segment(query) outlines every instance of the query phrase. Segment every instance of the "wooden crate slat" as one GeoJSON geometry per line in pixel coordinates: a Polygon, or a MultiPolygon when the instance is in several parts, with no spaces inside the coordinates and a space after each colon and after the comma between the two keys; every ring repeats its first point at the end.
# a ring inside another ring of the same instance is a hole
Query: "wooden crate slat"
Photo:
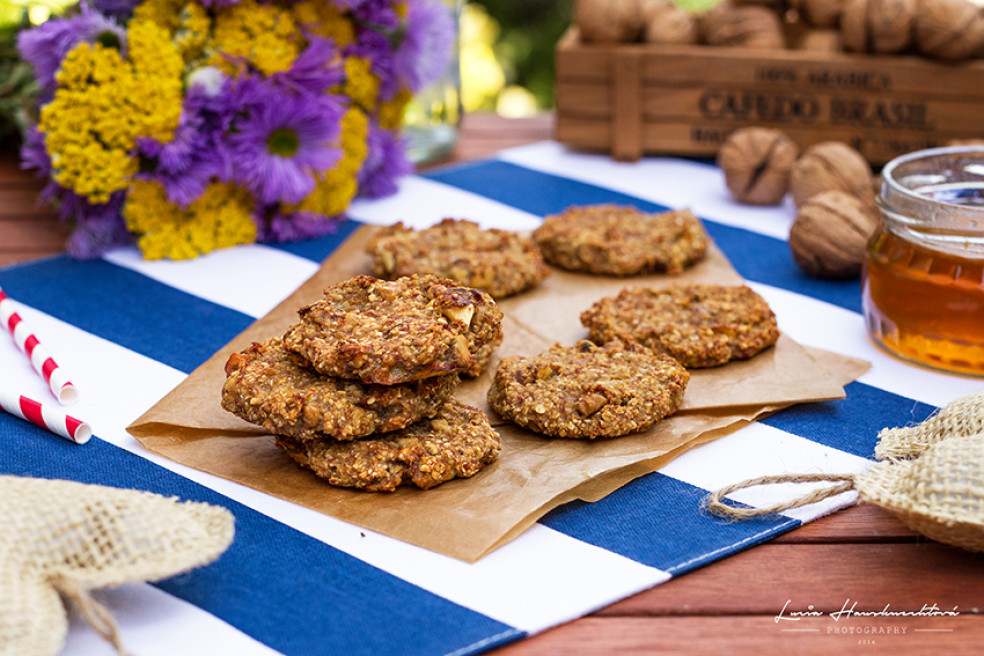
{"type": "Polygon", "coordinates": [[[711,156],[729,132],[744,126],[771,126],[783,129],[803,147],[821,140],[838,139],[854,145],[874,164],[881,164],[904,152],[941,145],[952,139],[984,137],[984,60],[947,64],[915,56],[879,57],[816,50],[806,51],[770,51],[702,46],[660,46],[644,44],[581,44],[574,28],[559,41],[556,55],[557,139],[577,147],[608,150],[618,160],[633,160],[645,153],[711,156]]]}

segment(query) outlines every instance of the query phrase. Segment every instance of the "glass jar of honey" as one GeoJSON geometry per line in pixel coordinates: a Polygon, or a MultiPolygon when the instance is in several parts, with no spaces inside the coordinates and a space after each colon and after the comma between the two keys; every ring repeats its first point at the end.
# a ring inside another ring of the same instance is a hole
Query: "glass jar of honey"
{"type": "Polygon", "coordinates": [[[892,160],[882,170],[882,188],[878,203],[883,221],[868,245],[862,285],[864,315],[870,336],[887,350],[907,360],[948,371],[984,376],[984,145],[921,150],[892,160]]]}

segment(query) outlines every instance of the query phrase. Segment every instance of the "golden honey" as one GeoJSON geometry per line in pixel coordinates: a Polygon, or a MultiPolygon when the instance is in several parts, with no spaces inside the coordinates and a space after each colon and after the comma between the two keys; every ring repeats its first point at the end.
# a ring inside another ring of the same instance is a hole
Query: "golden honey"
{"type": "Polygon", "coordinates": [[[911,361],[949,371],[984,376],[984,149],[964,147],[921,151],[891,161],[882,172],[883,184],[879,205],[883,216],[880,228],[869,243],[863,278],[863,306],[868,331],[874,340],[889,351],[911,361]]]}

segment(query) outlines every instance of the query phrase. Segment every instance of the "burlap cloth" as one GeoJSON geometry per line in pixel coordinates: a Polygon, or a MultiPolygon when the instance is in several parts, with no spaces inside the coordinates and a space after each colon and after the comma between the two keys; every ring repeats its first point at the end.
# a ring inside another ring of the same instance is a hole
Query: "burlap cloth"
{"type": "Polygon", "coordinates": [[[85,620],[124,654],[117,628],[108,611],[90,596],[89,590],[161,579],[210,563],[223,553],[233,539],[233,516],[226,509],[202,503],[183,502],[149,493],[66,481],[0,476],[0,517],[4,517],[0,537],[0,654],[7,656],[50,656],[58,653],[64,645],[68,623],[63,597],[72,602],[85,620]]]}
{"type": "Polygon", "coordinates": [[[956,400],[917,426],[882,429],[875,452],[879,461],[857,474],[799,474],[768,476],[743,481],[714,492],[704,502],[707,510],[720,516],[738,519],[773,514],[814,503],[853,489],[858,492],[858,501],[875,504],[889,511],[914,530],[934,540],[972,551],[984,552],[984,392],[956,400]],[[788,502],[760,508],[745,508],[726,503],[722,497],[737,490],[760,485],[783,483],[812,483],[817,482],[836,483],[788,502]]]}

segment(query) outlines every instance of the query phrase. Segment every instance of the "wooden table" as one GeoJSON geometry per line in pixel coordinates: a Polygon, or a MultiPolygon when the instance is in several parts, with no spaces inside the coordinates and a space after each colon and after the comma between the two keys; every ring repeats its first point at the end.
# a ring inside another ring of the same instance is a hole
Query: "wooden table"
{"type": "MultiPolygon", "coordinates": [[[[984,649],[984,557],[931,542],[905,527],[891,515],[873,506],[857,506],[807,525],[760,546],[688,574],[575,621],[494,652],[499,656],[510,656],[715,653],[759,656],[766,653],[829,654],[838,650],[860,654],[911,653],[981,654],[984,649]],[[918,611],[925,606],[947,611],[957,607],[958,617],[876,617],[837,623],[827,616],[794,622],[775,619],[788,602],[788,610],[835,612],[858,601],[858,610],[918,611]],[[845,633],[849,627],[867,629],[865,633],[845,633]]],[[[0,267],[60,252],[70,229],[51,212],[36,205],[41,183],[18,168],[15,153],[0,153],[0,267]]],[[[453,160],[474,159],[507,147],[552,138],[551,115],[513,121],[488,115],[468,115],[453,160]]]]}

